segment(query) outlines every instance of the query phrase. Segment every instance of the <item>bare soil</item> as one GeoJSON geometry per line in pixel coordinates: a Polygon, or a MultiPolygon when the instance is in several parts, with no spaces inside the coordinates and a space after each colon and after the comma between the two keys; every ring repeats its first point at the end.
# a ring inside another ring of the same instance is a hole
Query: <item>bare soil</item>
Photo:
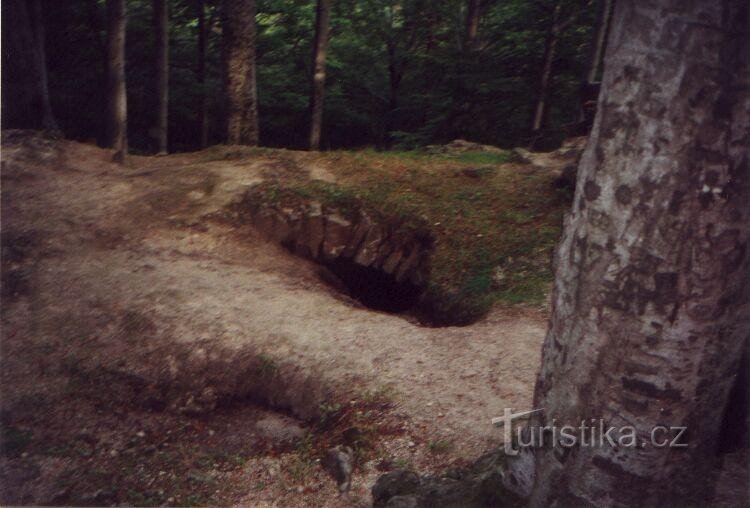
{"type": "Polygon", "coordinates": [[[2,411],[0,415],[0,503],[9,504],[112,505],[370,506],[370,487],[382,472],[407,465],[426,472],[464,463],[499,444],[501,435],[489,422],[505,408],[529,409],[546,321],[546,310],[532,307],[495,308],[486,318],[468,327],[426,328],[406,316],[375,312],[334,290],[321,268],[263,240],[249,225],[238,225],[226,211],[251,185],[287,172],[302,172],[309,177],[334,181],[336,177],[308,153],[218,146],[203,152],[162,157],[130,157],[125,166],[112,164],[110,151],[79,143],[46,139],[33,133],[5,132],[2,150],[2,411]],[[326,448],[339,443],[354,446],[356,463],[351,492],[341,495],[319,461],[326,448]]]}
{"type": "Polygon", "coordinates": [[[330,180],[333,176],[301,153],[221,147],[205,152],[158,157],[131,157],[125,167],[110,163],[110,151],[73,142],[51,140],[27,133],[4,133],[2,158],[3,312],[3,421],[9,453],[3,459],[3,501],[15,503],[135,504],[250,503],[255,505],[370,504],[369,488],[381,471],[409,464],[427,470],[467,460],[497,444],[500,437],[489,421],[506,406],[524,410],[529,404],[546,323],[543,310],[521,308],[496,310],[480,323],[462,328],[426,328],[406,317],[371,311],[336,291],[321,278],[320,268],[264,241],[250,226],[236,226],[223,210],[250,186],[285,171],[300,171],[330,180]],[[369,435],[357,464],[351,493],[339,498],[334,483],[316,462],[321,446],[342,441],[336,433],[351,425],[369,435]],[[290,449],[230,429],[249,429],[270,410],[286,413],[317,436],[290,449]],[[342,422],[321,428],[326,415],[336,415],[342,422]],[[207,469],[193,463],[204,454],[212,458],[207,469]]]}

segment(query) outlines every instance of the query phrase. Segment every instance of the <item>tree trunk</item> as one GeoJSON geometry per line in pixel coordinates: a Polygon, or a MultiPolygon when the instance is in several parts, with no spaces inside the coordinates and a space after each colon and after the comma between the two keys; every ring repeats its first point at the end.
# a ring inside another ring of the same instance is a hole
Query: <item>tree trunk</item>
{"type": "Polygon", "coordinates": [[[386,45],[388,57],[389,88],[387,109],[384,122],[384,130],[381,143],[382,147],[386,148],[390,147],[392,143],[391,132],[395,130],[397,110],[399,106],[399,94],[402,77],[402,72],[397,53],[397,47],[395,41],[391,39],[387,41],[386,45]]]}
{"type": "Polygon", "coordinates": [[[47,67],[46,62],[45,37],[40,0],[34,0],[31,2],[32,12],[32,19],[35,45],[35,62],[37,70],[40,102],[42,121],[42,126],[45,130],[54,131],[59,131],[58,126],[53,114],[49,92],[47,67]]]}
{"type": "Polygon", "coordinates": [[[159,154],[166,154],[168,150],[168,108],[169,86],[169,17],[167,0],[152,0],[156,52],[155,53],[157,112],[156,123],[154,129],[154,136],[159,154]]]}
{"type": "Polygon", "coordinates": [[[200,89],[200,147],[205,148],[208,144],[208,98],[206,86],[206,62],[207,40],[207,31],[205,15],[205,0],[198,0],[198,69],[197,76],[200,89]]]}
{"type": "Polygon", "coordinates": [[[227,143],[257,146],[259,138],[255,52],[256,27],[255,23],[254,0],[224,0],[223,8],[224,59],[227,108],[227,143]]]}
{"type": "Polygon", "coordinates": [[[561,7],[560,2],[557,2],[553,9],[552,20],[545,43],[536,101],[532,125],[532,141],[531,145],[533,149],[538,141],[539,141],[547,114],[548,104],[548,98],[552,83],[553,73],[553,64],[559,39],[560,31],[560,15],[561,7]]]}
{"type": "Polygon", "coordinates": [[[107,0],[107,23],[108,45],[107,73],[108,121],[108,146],[114,150],[114,161],[123,162],[128,150],[127,143],[127,103],[125,73],[125,51],[126,19],[125,0],[107,0]]]}
{"type": "Polygon", "coordinates": [[[323,111],[323,102],[325,90],[326,57],[329,34],[330,0],[317,0],[316,28],[313,52],[313,64],[312,85],[310,103],[311,119],[309,144],[310,150],[318,150],[320,145],[323,111]]]}
{"type": "Polygon", "coordinates": [[[41,128],[54,131],[58,130],[51,106],[48,85],[44,33],[41,7],[38,0],[28,2],[24,0],[8,0],[3,5],[2,54],[2,122],[3,128],[41,128]]]}
{"type": "Polygon", "coordinates": [[[534,406],[544,410],[529,429],[551,424],[579,426],[584,419],[602,420],[608,428],[634,427],[639,445],[565,446],[559,439],[554,447],[534,448],[533,463],[516,459],[507,483],[518,486],[530,471],[536,471],[530,506],[704,506],[711,492],[722,413],[750,330],[750,186],[748,143],[750,136],[750,14],[746,0],[715,2],[685,2],[681,0],[634,0],[617,4],[613,19],[599,111],[580,165],[574,203],[556,254],[552,317],[544,345],[542,364],[535,389],[534,406]],[[676,443],[686,447],[659,447],[651,432],[658,426],[688,428],[676,443]]]}
{"type": "Polygon", "coordinates": [[[599,87],[596,83],[599,81],[600,71],[602,66],[608,31],[615,0],[601,0],[600,2],[588,64],[581,88],[578,123],[590,128],[595,112],[595,105],[598,97],[599,87]]]}
{"type": "Polygon", "coordinates": [[[466,29],[464,41],[464,51],[473,51],[476,46],[476,41],[480,19],[481,11],[481,0],[468,0],[466,24],[466,29]]]}

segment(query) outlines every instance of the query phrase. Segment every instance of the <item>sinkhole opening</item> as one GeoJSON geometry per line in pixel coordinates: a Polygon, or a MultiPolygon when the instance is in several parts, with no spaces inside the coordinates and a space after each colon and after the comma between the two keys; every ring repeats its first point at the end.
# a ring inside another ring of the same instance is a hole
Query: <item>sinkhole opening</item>
{"type": "Polygon", "coordinates": [[[367,307],[376,310],[392,313],[401,313],[413,309],[416,305],[422,292],[422,287],[407,281],[397,281],[394,276],[376,268],[362,266],[353,262],[351,259],[340,258],[325,264],[326,268],[338,278],[348,290],[350,296],[354,298],[367,307]]]}

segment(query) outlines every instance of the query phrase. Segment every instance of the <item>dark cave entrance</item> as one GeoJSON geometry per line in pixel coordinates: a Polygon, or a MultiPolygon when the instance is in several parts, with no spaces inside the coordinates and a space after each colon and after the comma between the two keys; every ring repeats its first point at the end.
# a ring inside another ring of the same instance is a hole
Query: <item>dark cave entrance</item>
{"type": "Polygon", "coordinates": [[[415,307],[422,292],[422,287],[407,281],[397,281],[394,276],[376,268],[362,266],[347,258],[339,258],[324,265],[347,287],[350,296],[356,299],[367,307],[377,310],[392,313],[400,313],[408,311],[415,307]]]}

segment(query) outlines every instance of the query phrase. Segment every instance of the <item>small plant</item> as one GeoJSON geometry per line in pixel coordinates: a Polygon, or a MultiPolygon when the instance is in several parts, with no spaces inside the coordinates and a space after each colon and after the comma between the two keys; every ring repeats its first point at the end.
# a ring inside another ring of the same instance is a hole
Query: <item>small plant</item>
{"type": "Polygon", "coordinates": [[[436,454],[443,454],[448,452],[453,449],[453,442],[449,440],[440,439],[429,442],[428,447],[431,453],[436,454]]]}
{"type": "Polygon", "coordinates": [[[410,462],[407,458],[401,457],[394,459],[393,464],[394,468],[397,469],[411,469],[411,464],[410,462]]]}

